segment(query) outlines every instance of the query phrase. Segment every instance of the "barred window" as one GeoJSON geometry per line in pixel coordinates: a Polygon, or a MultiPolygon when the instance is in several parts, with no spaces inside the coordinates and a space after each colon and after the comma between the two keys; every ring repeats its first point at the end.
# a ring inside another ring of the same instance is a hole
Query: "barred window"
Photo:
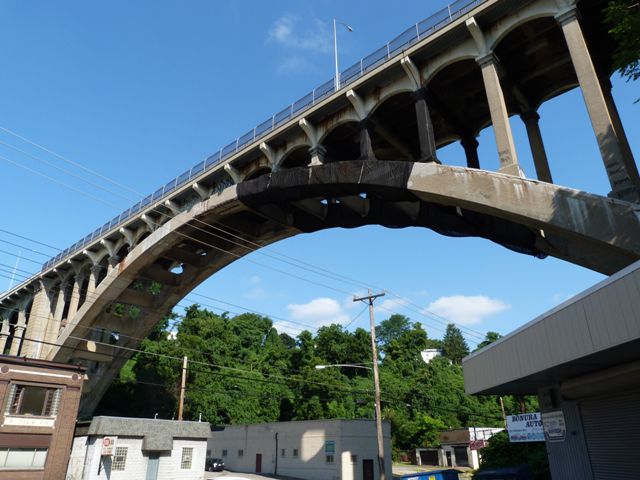
{"type": "Polygon", "coordinates": [[[298,457],[299,455],[298,449],[294,448],[292,451],[292,456],[294,457],[298,457]]]}
{"type": "Polygon", "coordinates": [[[128,447],[116,447],[115,452],[112,463],[112,470],[117,471],[125,471],[126,462],[128,447]]]}
{"type": "Polygon", "coordinates": [[[60,389],[29,385],[13,384],[10,391],[9,400],[7,407],[7,413],[14,415],[49,416],[56,416],[59,404],[60,389]]]}
{"type": "Polygon", "coordinates": [[[238,457],[243,457],[244,454],[244,450],[243,449],[239,449],[238,452],[238,457]]]}
{"type": "Polygon", "coordinates": [[[326,455],[326,463],[331,464],[335,463],[334,462],[334,455],[326,455]]]}
{"type": "Polygon", "coordinates": [[[222,452],[222,457],[226,457],[227,455],[227,449],[223,449],[222,452]]]}
{"type": "Polygon", "coordinates": [[[281,451],[281,457],[285,457],[286,455],[286,449],[282,448],[281,451]]]}
{"type": "Polygon", "coordinates": [[[181,469],[191,469],[193,452],[193,448],[190,447],[186,448],[186,447],[182,449],[181,469]]]}

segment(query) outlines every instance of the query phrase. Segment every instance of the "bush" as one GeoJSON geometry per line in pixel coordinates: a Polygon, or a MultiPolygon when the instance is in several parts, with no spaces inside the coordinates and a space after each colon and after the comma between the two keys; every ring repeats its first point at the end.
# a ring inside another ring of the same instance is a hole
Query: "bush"
{"type": "Polygon", "coordinates": [[[491,468],[505,467],[523,465],[528,465],[534,480],[551,480],[547,454],[544,442],[510,443],[507,431],[503,431],[491,437],[486,447],[481,450],[482,461],[479,471],[491,468]]]}

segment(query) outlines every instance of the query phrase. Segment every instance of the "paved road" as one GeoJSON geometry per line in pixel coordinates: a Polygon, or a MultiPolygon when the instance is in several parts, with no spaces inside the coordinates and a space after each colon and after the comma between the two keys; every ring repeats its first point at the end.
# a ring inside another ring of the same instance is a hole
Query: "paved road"
{"type": "Polygon", "coordinates": [[[203,479],[207,480],[211,479],[226,480],[272,480],[279,477],[267,476],[260,475],[258,474],[233,472],[224,471],[222,472],[205,472],[203,479]]]}

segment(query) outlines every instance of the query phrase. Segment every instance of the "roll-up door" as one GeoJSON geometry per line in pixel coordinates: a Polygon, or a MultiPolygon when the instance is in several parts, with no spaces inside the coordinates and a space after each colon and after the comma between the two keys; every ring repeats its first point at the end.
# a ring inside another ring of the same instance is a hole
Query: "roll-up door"
{"type": "Polygon", "coordinates": [[[468,455],[466,446],[461,447],[457,446],[454,448],[455,460],[456,466],[461,467],[468,467],[469,465],[468,455]]]}
{"type": "Polygon", "coordinates": [[[584,433],[593,473],[595,480],[638,480],[640,473],[640,456],[638,452],[640,445],[640,391],[635,391],[607,396],[587,399],[580,402],[580,408],[584,433]]]}

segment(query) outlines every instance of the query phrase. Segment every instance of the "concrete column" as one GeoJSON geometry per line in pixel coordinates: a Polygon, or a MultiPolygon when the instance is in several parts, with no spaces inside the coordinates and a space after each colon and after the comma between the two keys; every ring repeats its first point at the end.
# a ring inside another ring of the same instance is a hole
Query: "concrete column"
{"type": "Polygon", "coordinates": [[[2,326],[0,332],[0,354],[3,354],[5,350],[8,337],[10,333],[9,320],[5,318],[2,321],[2,326]]]}
{"type": "Polygon", "coordinates": [[[372,145],[371,137],[374,127],[373,122],[369,119],[365,119],[360,122],[360,160],[376,160],[372,145]]]}
{"type": "Polygon", "coordinates": [[[548,161],[539,126],[539,115],[535,111],[532,111],[521,114],[521,118],[525,124],[538,180],[549,183],[553,183],[548,161]]]}
{"type": "Polygon", "coordinates": [[[609,78],[605,77],[601,82],[604,96],[612,121],[617,138],[619,139],[626,168],[629,175],[632,181],[635,185],[640,185],[640,178],[634,156],[628,141],[627,136],[621,121],[617,107],[612,95],[612,86],[609,78]]]}
{"type": "MultiPolygon", "coordinates": [[[[55,343],[59,335],[65,304],[65,293],[67,286],[66,282],[61,282],[58,289],[56,302],[52,320],[49,322],[45,337],[45,341],[49,343],[55,343]]],[[[42,352],[42,358],[47,358],[48,354],[52,348],[52,345],[44,344],[42,352]]]]}
{"type": "Polygon", "coordinates": [[[465,152],[467,163],[468,168],[472,168],[479,169],[480,167],[478,154],[477,150],[479,143],[473,136],[469,135],[461,138],[460,142],[465,152]]]}
{"type": "Polygon", "coordinates": [[[28,339],[24,344],[21,354],[30,358],[40,358],[43,344],[39,341],[44,340],[49,321],[52,316],[51,307],[48,290],[43,282],[40,281],[34,296],[28,323],[25,332],[25,336],[28,339]]]}
{"type": "Polygon", "coordinates": [[[19,354],[26,325],[26,313],[25,311],[26,305],[20,305],[18,312],[18,320],[14,328],[14,336],[10,348],[9,355],[13,355],[15,356],[19,354]]]}
{"type": "Polygon", "coordinates": [[[518,161],[504,96],[500,83],[497,66],[497,60],[493,53],[489,53],[478,58],[477,61],[481,69],[492,122],[497,145],[500,163],[499,172],[517,176],[522,176],[518,161]]]}
{"type": "Polygon", "coordinates": [[[426,99],[426,89],[419,89],[413,93],[413,97],[415,104],[415,108],[417,120],[417,125],[419,137],[419,145],[420,151],[419,162],[434,162],[441,163],[437,158],[434,130],[432,121],[426,99]]]}
{"type": "Polygon", "coordinates": [[[75,277],[69,301],[69,307],[67,315],[66,324],[70,323],[73,319],[78,309],[80,297],[80,290],[84,281],[84,274],[79,274],[75,277]]]}
{"type": "Polygon", "coordinates": [[[112,270],[114,270],[120,262],[121,260],[119,256],[114,255],[109,257],[107,270],[107,274],[110,274],[112,270]]]}
{"type": "MultiPolygon", "coordinates": [[[[89,278],[87,286],[86,299],[92,300],[98,283],[98,278],[99,274],[103,267],[99,265],[95,265],[90,268],[89,278]]],[[[107,271],[109,273],[109,267],[107,271]]]]}
{"type": "Polygon", "coordinates": [[[640,191],[633,182],[626,168],[620,142],[617,136],[609,110],[578,20],[577,12],[574,8],[556,16],[565,38],[597,141],[612,190],[609,195],[624,200],[636,202],[640,201],[640,191]]]}
{"type": "Polygon", "coordinates": [[[309,166],[315,166],[324,164],[326,155],[326,148],[322,145],[318,144],[309,148],[309,152],[311,159],[309,166]]]}

